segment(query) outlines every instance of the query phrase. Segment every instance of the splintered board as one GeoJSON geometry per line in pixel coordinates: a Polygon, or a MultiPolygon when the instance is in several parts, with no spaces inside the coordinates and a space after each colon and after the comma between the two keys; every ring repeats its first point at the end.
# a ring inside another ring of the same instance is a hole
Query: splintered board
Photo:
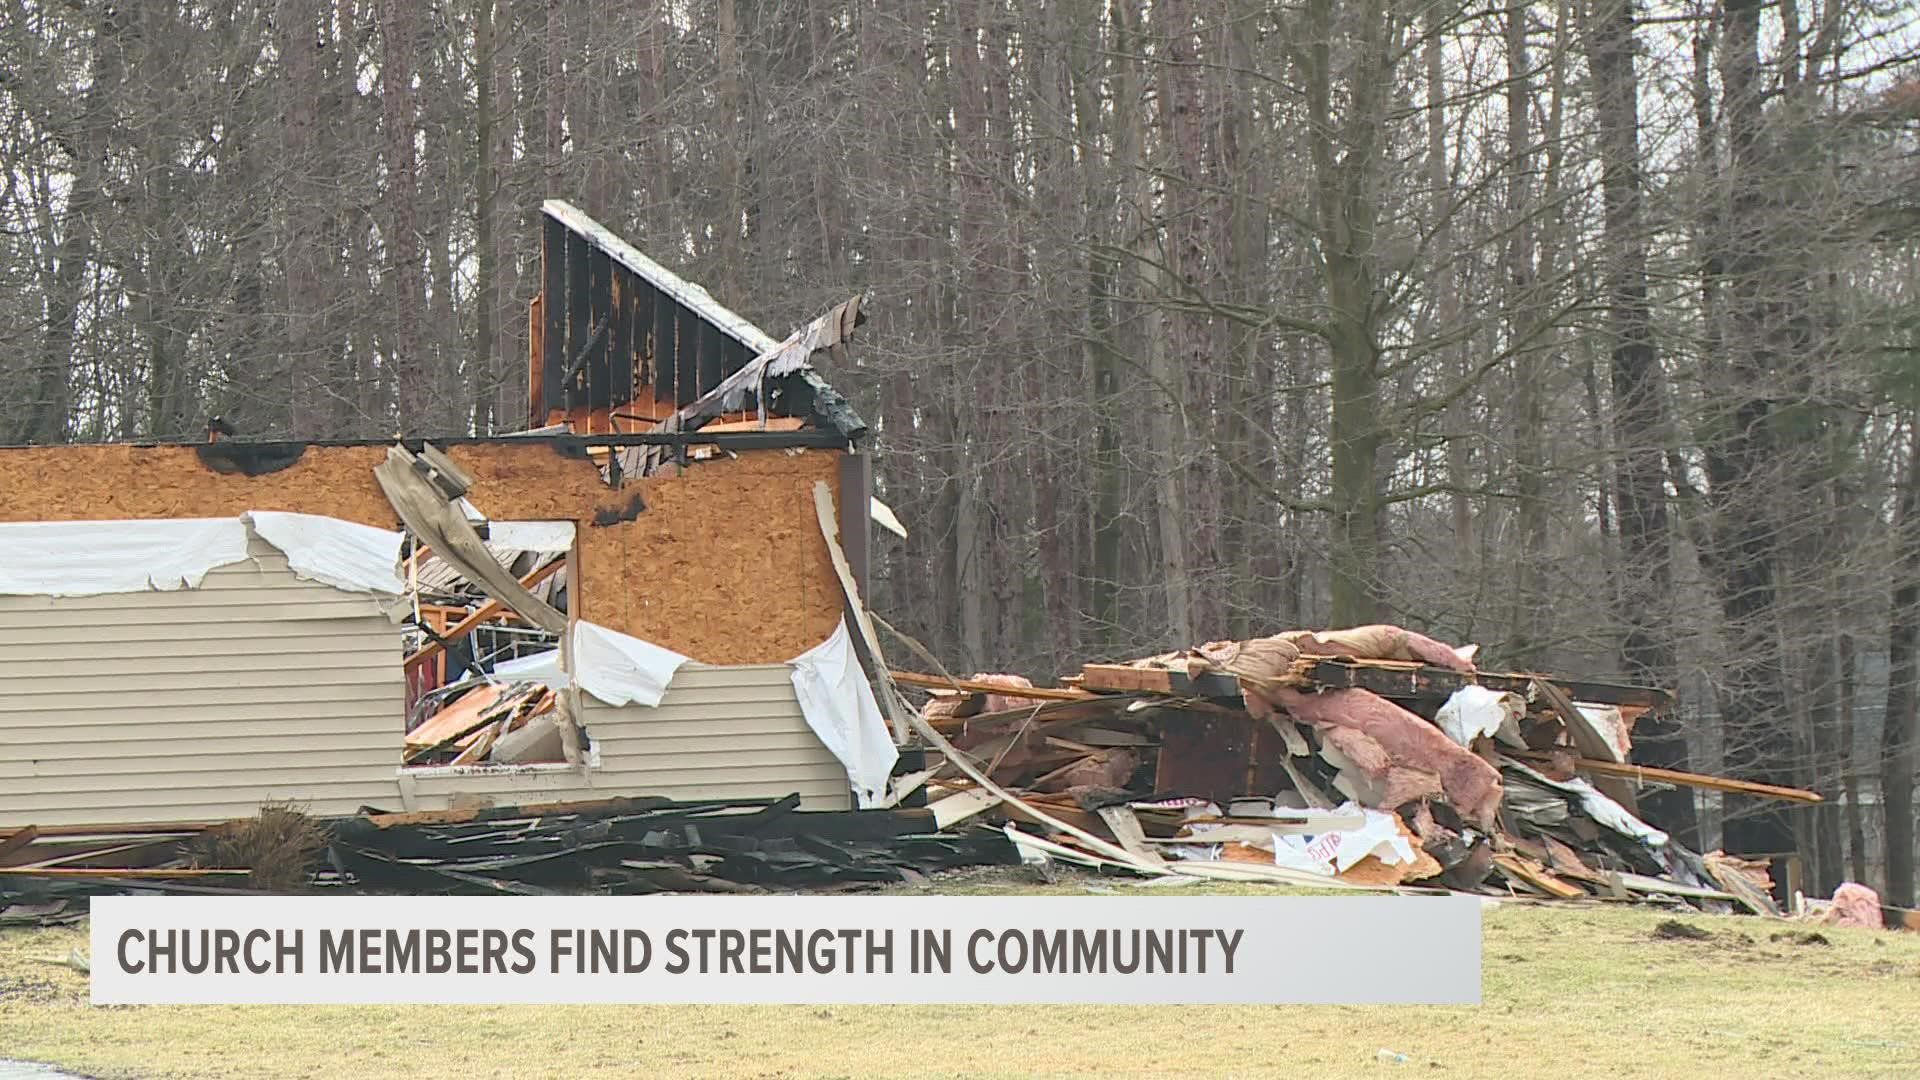
{"type": "MultiPolygon", "coordinates": [[[[711,664],[781,663],[817,645],[832,633],[842,613],[839,587],[814,514],[811,491],[817,479],[838,491],[840,452],[829,450],[746,450],[609,489],[593,463],[540,440],[449,445],[446,452],[475,482],[466,497],[494,520],[566,520],[576,522],[580,556],[578,583],[581,617],[711,664]],[[593,526],[597,514],[614,520],[631,512],[636,494],[644,507],[629,521],[593,526]]],[[[310,446],[288,465],[256,476],[210,469],[195,446],[79,445],[0,449],[0,521],[39,521],[225,517],[251,510],[306,512],[394,530],[398,519],[373,477],[373,468],[387,457],[386,445],[310,446]]]]}

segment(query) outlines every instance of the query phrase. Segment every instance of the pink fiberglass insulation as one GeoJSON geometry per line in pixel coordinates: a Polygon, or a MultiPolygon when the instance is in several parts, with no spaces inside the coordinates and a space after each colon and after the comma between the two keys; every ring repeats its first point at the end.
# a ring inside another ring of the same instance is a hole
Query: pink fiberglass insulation
{"type": "Polygon", "coordinates": [[[1465,672],[1474,672],[1475,665],[1452,648],[1432,638],[1397,626],[1378,624],[1341,630],[1297,631],[1285,636],[1305,655],[1342,656],[1365,659],[1414,661],[1465,672]]]}
{"type": "Polygon", "coordinates": [[[1879,930],[1884,928],[1879,895],[1868,887],[1854,882],[1846,882],[1839,886],[1833,894],[1832,904],[1823,920],[1831,925],[1856,927],[1879,930]]]}
{"type": "MultiPolygon", "coordinates": [[[[1009,674],[978,673],[971,677],[971,681],[1011,688],[1033,688],[1032,682],[1025,677],[1009,674]]],[[[995,694],[989,694],[985,699],[983,711],[990,713],[1004,711],[1035,703],[1029,699],[995,694]]]]}
{"type": "Polygon", "coordinates": [[[1499,774],[1489,763],[1454,743],[1435,726],[1379,696],[1362,689],[1342,689],[1312,694],[1277,687],[1266,694],[1296,719],[1308,723],[1375,782],[1386,789],[1380,809],[1400,805],[1389,800],[1421,786],[1414,777],[1394,776],[1396,769],[1436,776],[1442,793],[1462,819],[1491,830],[1503,795],[1499,774]]]}

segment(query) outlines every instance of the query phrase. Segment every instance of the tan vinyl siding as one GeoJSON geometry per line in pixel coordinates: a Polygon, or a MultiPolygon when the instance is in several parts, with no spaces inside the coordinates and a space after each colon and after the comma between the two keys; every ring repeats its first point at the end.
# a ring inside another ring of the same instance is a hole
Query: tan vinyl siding
{"type": "Polygon", "coordinates": [[[252,815],[264,800],[293,800],[316,814],[350,814],[366,802],[393,804],[404,698],[399,631],[370,598],[294,577],[281,553],[256,538],[250,541],[251,561],[214,569],[199,588],[84,597],[0,596],[0,827],[217,819],[252,815]]]}
{"type": "Polygon", "coordinates": [[[255,538],[250,562],[212,570],[200,588],[72,598],[0,596],[0,827],[214,820],[251,816],[265,800],[292,800],[317,815],[350,815],[366,805],[391,810],[445,808],[464,795],[499,803],[658,795],[682,799],[775,798],[798,792],[807,809],[847,809],[852,805],[844,770],[805,725],[785,665],[681,668],[659,707],[611,707],[583,694],[581,720],[598,746],[598,767],[439,771],[399,768],[405,696],[400,631],[369,597],[294,578],[282,554],[255,538]]]}
{"type": "Polygon", "coordinates": [[[491,774],[422,772],[412,780],[420,808],[442,805],[457,793],[488,798],[503,805],[517,798],[562,799],[649,795],[679,799],[776,798],[798,792],[804,809],[841,810],[852,806],[845,770],[805,724],[785,665],[709,666],[690,664],[680,669],[658,707],[609,706],[583,693],[581,721],[599,748],[599,767],[491,774]]]}

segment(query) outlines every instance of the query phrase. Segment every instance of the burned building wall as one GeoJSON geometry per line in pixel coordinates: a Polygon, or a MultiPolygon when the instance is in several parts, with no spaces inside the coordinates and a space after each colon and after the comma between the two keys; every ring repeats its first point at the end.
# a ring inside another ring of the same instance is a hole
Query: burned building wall
{"type": "MultiPolygon", "coordinates": [[[[842,452],[822,449],[766,449],[725,453],[672,474],[629,480],[616,490],[604,483],[594,463],[546,440],[504,440],[449,445],[447,454],[475,480],[467,498],[495,520],[572,520],[579,530],[579,616],[710,664],[779,664],[829,637],[842,614],[839,588],[812,504],[812,484],[823,479],[838,496],[842,452]]],[[[290,460],[247,459],[242,444],[217,444],[217,453],[191,446],[86,445],[0,449],[0,521],[54,521],[235,516],[251,509],[320,514],[392,530],[398,519],[375,480],[372,468],[386,458],[386,445],[307,446],[290,460]]]]}

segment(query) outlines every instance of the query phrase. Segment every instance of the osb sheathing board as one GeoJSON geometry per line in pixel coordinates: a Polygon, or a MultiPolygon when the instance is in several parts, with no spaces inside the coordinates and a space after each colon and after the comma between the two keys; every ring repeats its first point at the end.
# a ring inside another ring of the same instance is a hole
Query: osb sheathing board
{"type": "MultiPolygon", "coordinates": [[[[823,641],[841,617],[839,589],[812,503],[812,483],[824,479],[838,496],[839,451],[750,450],[691,465],[683,473],[628,481],[618,492],[607,487],[590,461],[564,455],[545,442],[454,445],[447,452],[476,481],[467,498],[497,520],[574,520],[579,528],[580,616],[714,665],[783,662],[823,641]],[[598,511],[624,512],[637,492],[646,506],[633,520],[602,527],[590,524],[598,511]]],[[[249,510],[293,511],[341,518],[392,530],[399,523],[371,471],[387,454],[386,446],[311,447],[289,467],[257,477],[215,472],[204,465],[193,447],[100,445],[0,449],[0,522],[234,516],[249,510]]]]}

